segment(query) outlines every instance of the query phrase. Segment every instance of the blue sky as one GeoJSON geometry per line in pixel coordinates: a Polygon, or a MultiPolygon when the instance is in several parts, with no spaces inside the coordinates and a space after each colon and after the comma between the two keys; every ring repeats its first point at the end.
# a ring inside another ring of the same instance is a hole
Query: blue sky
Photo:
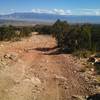
{"type": "Polygon", "coordinates": [[[45,13],[59,14],[62,15],[100,15],[100,0],[0,0],[0,14],[6,14],[16,12],[30,12],[45,13]]]}

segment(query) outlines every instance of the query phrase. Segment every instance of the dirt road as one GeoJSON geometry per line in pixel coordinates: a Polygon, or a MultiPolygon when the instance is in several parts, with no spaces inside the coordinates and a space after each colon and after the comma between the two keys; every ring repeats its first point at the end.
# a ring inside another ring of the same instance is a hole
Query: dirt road
{"type": "Polygon", "coordinates": [[[87,95],[89,92],[89,88],[87,84],[84,79],[77,70],[79,70],[80,67],[81,69],[81,64],[73,57],[69,54],[53,54],[50,52],[54,52],[55,49],[52,47],[55,47],[56,43],[54,39],[53,38],[49,36],[37,35],[33,35],[32,37],[21,40],[23,41],[15,42],[1,42],[0,47],[0,100],[73,100],[72,97],[74,95],[87,95]]]}

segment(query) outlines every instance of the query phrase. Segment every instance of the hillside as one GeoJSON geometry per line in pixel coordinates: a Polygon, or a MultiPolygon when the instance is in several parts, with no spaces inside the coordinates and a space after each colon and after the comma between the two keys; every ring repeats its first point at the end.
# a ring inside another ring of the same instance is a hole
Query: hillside
{"type": "Polygon", "coordinates": [[[80,61],[75,58],[70,54],[54,54],[55,50],[56,43],[54,39],[53,38],[49,36],[38,35],[34,35],[30,38],[26,38],[21,41],[17,42],[1,42],[0,45],[0,100],[76,100],[72,98],[72,96],[77,95],[82,96],[86,96],[92,93],[93,91],[93,87],[89,84],[87,83],[85,79],[79,71],[83,66],[80,62],[80,61]]]}
{"type": "Polygon", "coordinates": [[[2,18],[4,19],[0,19],[0,26],[6,25],[7,26],[11,25],[14,26],[34,26],[38,24],[39,24],[42,25],[40,24],[45,25],[51,25],[53,23],[49,22],[45,22],[39,21],[33,21],[23,20],[17,19],[19,20],[15,19],[8,19],[2,18]]]}

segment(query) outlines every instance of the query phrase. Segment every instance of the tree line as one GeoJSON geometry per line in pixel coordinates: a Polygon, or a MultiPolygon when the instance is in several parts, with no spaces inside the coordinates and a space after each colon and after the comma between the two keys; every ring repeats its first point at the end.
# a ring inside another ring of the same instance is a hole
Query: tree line
{"type": "Polygon", "coordinates": [[[70,51],[72,52],[76,50],[83,50],[81,49],[85,50],[96,51],[100,51],[100,25],[98,24],[87,24],[89,23],[85,24],[70,24],[66,21],[57,20],[52,26],[43,26],[39,28],[41,29],[37,28],[39,29],[38,31],[42,34],[49,34],[53,36],[53,38],[54,36],[57,42],[57,47],[61,48],[63,50],[65,49],[66,51],[70,51]]]}
{"type": "Polygon", "coordinates": [[[18,40],[23,37],[27,37],[32,35],[32,32],[36,31],[40,33],[41,34],[51,35],[55,38],[57,43],[57,47],[58,47],[63,50],[70,51],[72,52],[76,50],[81,50],[81,49],[93,51],[100,51],[100,24],[70,24],[66,21],[62,21],[58,19],[53,25],[37,25],[33,27],[31,26],[25,26],[21,27],[15,26],[17,27],[13,26],[1,26],[0,29],[0,41],[18,40]]]}

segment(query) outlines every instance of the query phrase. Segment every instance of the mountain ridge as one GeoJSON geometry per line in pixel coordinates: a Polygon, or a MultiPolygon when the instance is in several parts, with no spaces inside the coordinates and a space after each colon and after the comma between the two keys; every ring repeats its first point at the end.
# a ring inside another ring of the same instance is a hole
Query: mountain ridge
{"type": "Polygon", "coordinates": [[[0,15],[0,19],[14,20],[18,20],[31,21],[44,21],[49,22],[47,21],[54,22],[58,19],[68,21],[70,23],[98,23],[96,24],[100,23],[100,16],[90,15],[92,16],[86,15],[59,15],[55,14],[41,13],[26,12],[17,12],[15,13],[3,15],[0,15]]]}

